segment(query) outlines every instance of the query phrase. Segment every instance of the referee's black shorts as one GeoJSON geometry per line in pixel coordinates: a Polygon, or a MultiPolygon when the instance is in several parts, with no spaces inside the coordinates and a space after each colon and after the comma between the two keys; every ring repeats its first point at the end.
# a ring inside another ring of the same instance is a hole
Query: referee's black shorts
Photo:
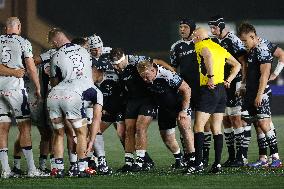
{"type": "Polygon", "coordinates": [[[216,113],[223,113],[225,112],[226,102],[227,101],[225,88],[223,83],[219,84],[218,83],[214,89],[209,89],[208,86],[201,86],[200,88],[199,95],[199,99],[197,103],[196,110],[197,111],[203,112],[211,114],[216,113]]]}

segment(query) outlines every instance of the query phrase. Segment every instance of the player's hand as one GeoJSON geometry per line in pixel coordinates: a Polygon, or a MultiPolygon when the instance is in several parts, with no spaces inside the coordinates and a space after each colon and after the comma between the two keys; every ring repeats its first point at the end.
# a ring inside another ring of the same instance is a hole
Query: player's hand
{"type": "Polygon", "coordinates": [[[184,111],[180,111],[178,115],[178,120],[181,121],[186,119],[187,115],[188,114],[184,111]]]}
{"type": "Polygon", "coordinates": [[[14,69],[13,74],[14,77],[21,78],[25,75],[25,69],[14,69]]]}
{"type": "Polygon", "coordinates": [[[260,106],[262,101],[263,95],[257,95],[255,99],[254,105],[256,106],[254,107],[259,107],[260,106]]]}
{"type": "Polygon", "coordinates": [[[226,80],[225,79],[224,84],[225,88],[230,88],[230,83],[231,85],[230,81],[226,80]]]}
{"type": "Polygon", "coordinates": [[[35,95],[37,98],[37,99],[36,103],[39,104],[42,100],[41,92],[40,89],[36,89],[35,94],[35,95]]]}
{"type": "Polygon", "coordinates": [[[213,89],[217,86],[215,86],[213,77],[209,78],[208,79],[207,85],[209,89],[213,89]]]}
{"type": "Polygon", "coordinates": [[[92,153],[94,142],[94,140],[90,140],[87,147],[86,154],[87,156],[91,151],[92,153]]]}
{"type": "Polygon", "coordinates": [[[269,81],[272,81],[276,79],[278,77],[273,73],[272,73],[269,78],[269,81]]]}

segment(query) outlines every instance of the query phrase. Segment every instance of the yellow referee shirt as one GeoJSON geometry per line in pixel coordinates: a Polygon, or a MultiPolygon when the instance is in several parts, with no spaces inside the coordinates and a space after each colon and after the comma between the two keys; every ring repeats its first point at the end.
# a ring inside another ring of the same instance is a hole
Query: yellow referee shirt
{"type": "Polygon", "coordinates": [[[211,53],[212,58],[213,62],[213,66],[214,84],[224,83],[224,66],[226,62],[225,62],[227,57],[228,59],[231,55],[229,52],[218,44],[212,41],[211,39],[207,38],[195,44],[195,48],[199,65],[200,81],[200,86],[208,85],[207,84],[208,80],[206,67],[205,66],[204,59],[201,55],[202,49],[207,47],[211,53]]]}

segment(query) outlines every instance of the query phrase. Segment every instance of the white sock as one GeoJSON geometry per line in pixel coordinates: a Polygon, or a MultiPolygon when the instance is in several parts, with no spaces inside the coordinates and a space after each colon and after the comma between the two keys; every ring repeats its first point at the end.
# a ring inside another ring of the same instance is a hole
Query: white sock
{"type": "Polygon", "coordinates": [[[78,163],[79,171],[83,171],[82,172],[87,168],[88,164],[88,163],[85,158],[83,159],[79,159],[78,163]]]}
{"type": "Polygon", "coordinates": [[[104,143],[103,135],[101,134],[97,134],[96,137],[94,144],[94,148],[98,157],[105,156],[104,143]]]}
{"type": "Polygon", "coordinates": [[[136,150],[136,155],[139,157],[145,157],[146,150],[136,150]]]}
{"type": "Polygon", "coordinates": [[[175,154],[180,154],[181,152],[180,147],[176,152],[172,153],[175,154]]]}
{"type": "Polygon", "coordinates": [[[78,155],[70,151],[68,152],[69,156],[69,161],[70,163],[74,163],[77,162],[77,158],[78,160],[77,156],[78,155]]]}
{"type": "Polygon", "coordinates": [[[0,161],[1,159],[2,170],[6,171],[8,173],[12,172],[11,171],[8,160],[8,148],[3,148],[1,149],[0,150],[0,161]]]}
{"type": "Polygon", "coordinates": [[[22,150],[27,162],[28,170],[31,171],[36,169],[34,162],[32,148],[33,147],[30,146],[22,148],[22,150]]]}

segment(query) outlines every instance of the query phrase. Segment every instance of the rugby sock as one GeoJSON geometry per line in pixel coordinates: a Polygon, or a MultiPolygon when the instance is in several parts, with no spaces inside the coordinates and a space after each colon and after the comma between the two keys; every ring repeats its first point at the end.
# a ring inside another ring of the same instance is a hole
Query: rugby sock
{"type": "Polygon", "coordinates": [[[223,144],[223,135],[221,134],[217,134],[219,135],[213,135],[214,143],[215,157],[215,161],[214,163],[215,165],[220,164],[222,152],[223,144]]]}
{"type": "Polygon", "coordinates": [[[27,162],[28,170],[35,170],[36,168],[34,162],[32,148],[32,146],[28,146],[26,147],[22,147],[22,150],[27,162]]]}
{"type": "Polygon", "coordinates": [[[134,162],[134,157],[133,153],[127,153],[126,151],[125,156],[125,164],[131,166],[132,166],[132,165],[134,162]]]}
{"type": "Polygon", "coordinates": [[[195,154],[195,162],[197,166],[201,165],[202,161],[202,154],[203,148],[204,138],[204,134],[203,132],[199,132],[194,134],[194,138],[195,154]]]}
{"type": "Polygon", "coordinates": [[[184,158],[188,164],[188,166],[194,166],[195,164],[195,152],[190,152],[192,153],[186,153],[184,154],[184,158]]]}
{"type": "Polygon", "coordinates": [[[136,164],[140,167],[142,167],[145,160],[145,154],[146,150],[136,150],[136,157],[137,155],[136,160],[136,164]]]}
{"type": "Polygon", "coordinates": [[[21,169],[21,156],[14,156],[14,167],[18,169],[21,169]]]}
{"type": "Polygon", "coordinates": [[[87,161],[89,160],[86,158],[82,158],[84,159],[79,159],[78,163],[79,171],[83,172],[87,167],[88,165],[87,161]]]}
{"type": "Polygon", "coordinates": [[[234,132],[236,144],[236,159],[239,161],[243,161],[243,151],[242,144],[244,137],[244,129],[243,127],[239,127],[241,128],[234,129],[234,132]]]}
{"type": "Polygon", "coordinates": [[[265,135],[264,133],[260,133],[259,135],[258,133],[257,139],[259,150],[259,155],[265,155],[266,157],[267,153],[267,148],[268,144],[266,140],[265,135]]]}
{"type": "Polygon", "coordinates": [[[8,148],[4,148],[0,149],[0,161],[1,159],[2,170],[7,171],[5,172],[9,173],[11,172],[10,167],[8,161],[8,148]]]}
{"type": "Polygon", "coordinates": [[[71,165],[75,164],[76,163],[78,159],[77,154],[70,151],[68,151],[69,157],[69,161],[71,165]]]}
{"type": "Polygon", "coordinates": [[[242,143],[243,153],[244,158],[248,159],[248,148],[250,143],[251,137],[251,124],[247,124],[244,128],[244,138],[242,143]]]}
{"type": "Polygon", "coordinates": [[[39,160],[39,167],[41,170],[45,170],[46,169],[47,155],[40,155],[39,160]]]}
{"type": "Polygon", "coordinates": [[[278,153],[278,149],[276,136],[274,131],[272,129],[266,133],[266,138],[268,145],[270,149],[270,153],[271,155],[274,154],[278,153]]]}
{"type": "Polygon", "coordinates": [[[179,160],[183,158],[183,156],[180,149],[177,150],[177,151],[173,153],[174,158],[177,160],[179,160]]]}
{"type": "Polygon", "coordinates": [[[235,141],[234,136],[234,132],[233,128],[225,128],[224,130],[225,140],[227,145],[229,157],[229,159],[233,161],[235,158],[235,154],[234,139],[235,141]]]}
{"type": "Polygon", "coordinates": [[[203,152],[203,161],[204,161],[208,162],[209,158],[210,147],[211,143],[212,133],[211,131],[207,132],[204,132],[204,137],[203,152]]]}
{"type": "Polygon", "coordinates": [[[98,133],[96,136],[96,138],[94,144],[94,148],[98,157],[105,156],[104,143],[104,141],[102,133],[98,133]]]}
{"type": "Polygon", "coordinates": [[[64,162],[63,158],[55,158],[55,168],[62,170],[64,170],[64,162]]]}
{"type": "Polygon", "coordinates": [[[51,171],[53,168],[57,168],[55,166],[55,159],[53,154],[51,154],[50,157],[50,165],[51,171]]]}
{"type": "Polygon", "coordinates": [[[272,121],[270,123],[270,129],[274,131],[276,137],[276,134],[277,136],[276,130],[272,121]]]}

